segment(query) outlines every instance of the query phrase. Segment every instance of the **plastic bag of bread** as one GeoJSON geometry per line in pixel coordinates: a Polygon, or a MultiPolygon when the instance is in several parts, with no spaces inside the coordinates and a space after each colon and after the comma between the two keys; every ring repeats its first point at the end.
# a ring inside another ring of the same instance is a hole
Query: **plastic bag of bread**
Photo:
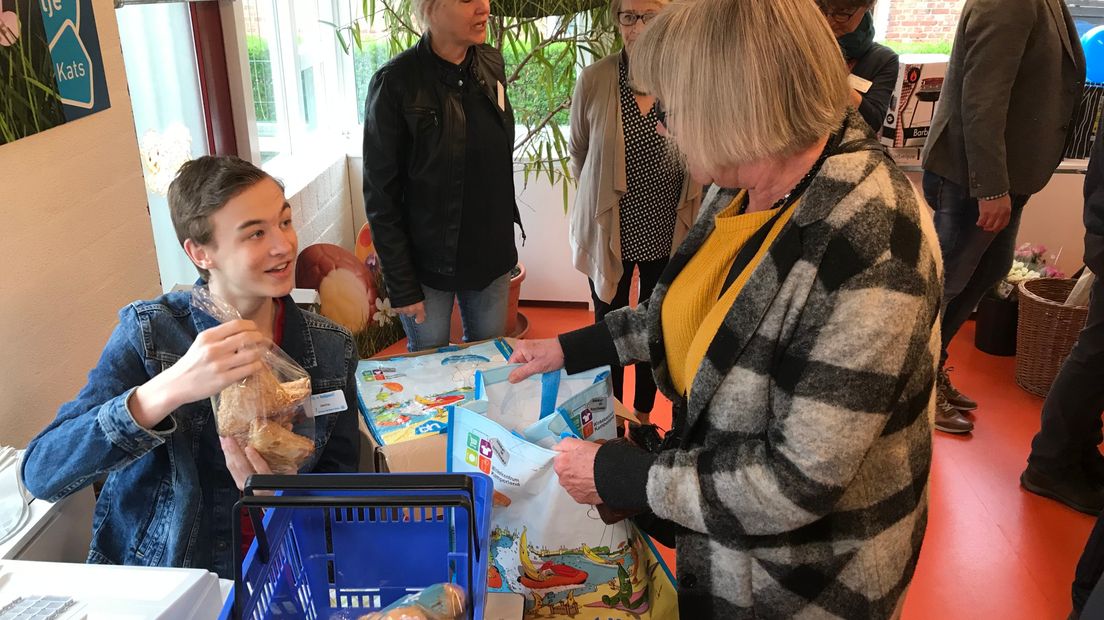
{"type": "MultiPolygon", "coordinates": [[[[314,455],[315,447],[314,419],[310,413],[309,403],[312,390],[310,377],[307,372],[279,348],[274,346],[265,352],[263,369],[239,382],[229,386],[211,398],[219,435],[234,438],[241,447],[252,446],[266,461],[275,474],[293,474],[314,455]]],[[[196,286],[191,294],[195,306],[221,323],[242,318],[237,310],[227,302],[212,294],[207,286],[196,286]]]]}
{"type": "Polygon", "coordinates": [[[405,596],[380,611],[360,616],[357,620],[458,620],[466,617],[466,593],[462,587],[448,582],[430,586],[417,593],[405,596]]]}

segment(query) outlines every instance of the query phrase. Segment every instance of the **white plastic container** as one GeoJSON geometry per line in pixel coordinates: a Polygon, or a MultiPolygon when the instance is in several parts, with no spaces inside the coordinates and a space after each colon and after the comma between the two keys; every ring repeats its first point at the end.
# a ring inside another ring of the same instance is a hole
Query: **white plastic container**
{"type": "Polygon", "coordinates": [[[72,598],[76,603],[57,620],[148,620],[204,620],[218,616],[224,598],[217,574],[199,569],[155,568],[4,560],[0,562],[0,609],[20,597],[43,596],[47,595],[72,598]]]}

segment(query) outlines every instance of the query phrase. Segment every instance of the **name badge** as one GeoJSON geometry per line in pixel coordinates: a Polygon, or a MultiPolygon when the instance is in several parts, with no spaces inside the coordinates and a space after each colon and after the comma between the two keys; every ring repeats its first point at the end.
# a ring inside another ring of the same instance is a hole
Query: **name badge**
{"type": "Polygon", "coordinates": [[[851,73],[848,77],[849,86],[853,89],[862,94],[867,93],[873,84],[872,82],[851,73]]]}
{"type": "Polygon", "coordinates": [[[311,416],[316,417],[339,412],[345,411],[348,407],[343,390],[339,390],[341,389],[323,393],[313,394],[310,399],[311,416]]]}

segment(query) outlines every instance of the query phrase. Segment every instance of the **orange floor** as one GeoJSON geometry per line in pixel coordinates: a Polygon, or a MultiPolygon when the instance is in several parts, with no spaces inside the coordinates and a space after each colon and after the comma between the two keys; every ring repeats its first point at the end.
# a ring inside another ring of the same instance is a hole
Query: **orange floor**
{"type": "MultiPolygon", "coordinates": [[[[994,357],[973,348],[973,322],[968,322],[952,344],[950,362],[954,384],[981,403],[974,419],[977,426],[973,434],[959,437],[935,432],[928,532],[904,612],[905,620],[962,618],[1008,620],[1065,619],[1070,609],[1069,587],[1078,556],[1093,524],[1092,518],[1023,491],[1017,482],[1037,428],[1042,400],[1021,390],[1014,382],[1014,358],[994,357]]],[[[530,321],[529,338],[550,337],[593,321],[587,310],[523,306],[522,311],[530,321]]],[[[670,405],[660,396],[653,419],[663,427],[670,424],[670,405]]],[[[631,393],[631,370],[627,372],[627,391],[631,393]]]]}

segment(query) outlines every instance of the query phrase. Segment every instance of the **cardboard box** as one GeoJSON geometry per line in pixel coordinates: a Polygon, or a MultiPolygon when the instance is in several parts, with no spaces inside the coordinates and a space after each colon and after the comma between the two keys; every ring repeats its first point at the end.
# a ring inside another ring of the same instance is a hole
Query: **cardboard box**
{"type": "Polygon", "coordinates": [[[881,143],[893,147],[922,147],[928,135],[941,92],[946,71],[948,56],[941,54],[905,54],[900,57],[899,73],[889,108],[881,132],[881,143]]]}
{"type": "Polygon", "coordinates": [[[359,361],[355,377],[358,400],[369,431],[379,445],[392,445],[447,431],[447,405],[460,404],[475,398],[474,377],[478,371],[502,367],[513,353],[512,347],[504,338],[491,341],[460,346],[451,346],[441,350],[421,352],[415,355],[388,355],[359,361]]]}
{"type": "Polygon", "coordinates": [[[892,147],[888,149],[890,157],[900,166],[915,165],[919,165],[920,161],[921,149],[917,147],[906,147],[898,148],[892,147]]]}
{"type": "MultiPolygon", "coordinates": [[[[360,414],[359,421],[361,432],[361,470],[381,472],[442,472],[447,470],[446,454],[448,438],[447,434],[436,434],[389,445],[379,445],[368,430],[364,417],[360,414]]],[[[632,413],[615,399],[614,408],[619,421],[636,421],[632,413]]],[[[399,357],[415,357],[432,353],[432,351],[398,355],[387,355],[384,359],[399,357]]],[[[462,349],[479,343],[469,343],[458,347],[462,349]]],[[[512,339],[505,339],[512,347],[516,341],[512,339]]]]}

